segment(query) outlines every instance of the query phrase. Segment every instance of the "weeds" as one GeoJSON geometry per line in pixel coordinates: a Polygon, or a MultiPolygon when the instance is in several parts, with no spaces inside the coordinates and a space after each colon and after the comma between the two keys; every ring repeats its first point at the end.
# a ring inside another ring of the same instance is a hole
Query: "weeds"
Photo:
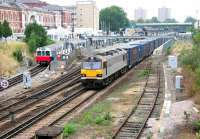
{"type": "Polygon", "coordinates": [[[196,120],[192,122],[193,129],[196,131],[200,131],[200,120],[196,120]]]}
{"type": "Polygon", "coordinates": [[[112,119],[112,118],[109,112],[108,113],[108,108],[110,107],[109,105],[111,104],[105,103],[99,103],[97,104],[87,111],[85,112],[81,118],[81,123],[83,126],[86,125],[91,124],[95,124],[100,125],[105,124],[108,122],[106,121],[111,121],[112,119]]]}
{"type": "Polygon", "coordinates": [[[67,137],[72,134],[76,132],[77,130],[77,125],[73,123],[69,123],[65,125],[64,128],[63,134],[66,138],[67,137]]]}
{"type": "Polygon", "coordinates": [[[200,139],[200,132],[197,132],[196,134],[196,138],[194,139],[200,139]]]}
{"type": "Polygon", "coordinates": [[[148,76],[151,72],[151,70],[149,69],[145,69],[147,70],[139,70],[138,74],[137,75],[138,78],[144,78],[148,76]]]}
{"type": "Polygon", "coordinates": [[[111,114],[109,113],[110,103],[106,102],[101,102],[96,104],[89,109],[84,112],[79,118],[74,120],[73,123],[68,123],[70,124],[65,125],[64,130],[63,132],[65,137],[67,137],[76,132],[79,128],[83,128],[89,125],[96,126],[94,125],[103,126],[101,125],[105,126],[109,125],[111,120],[112,120],[111,114]]]}
{"type": "Polygon", "coordinates": [[[13,56],[19,63],[23,61],[23,57],[21,49],[17,49],[13,52],[13,56]]]}

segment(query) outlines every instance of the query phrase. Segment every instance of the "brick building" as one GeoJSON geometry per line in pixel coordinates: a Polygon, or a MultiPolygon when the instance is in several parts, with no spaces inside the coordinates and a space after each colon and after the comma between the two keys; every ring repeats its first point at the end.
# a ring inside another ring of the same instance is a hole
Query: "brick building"
{"type": "MultiPolygon", "coordinates": [[[[24,31],[25,27],[27,24],[35,21],[46,28],[56,28],[61,27],[66,28],[71,25],[71,15],[69,11],[68,11],[64,8],[60,6],[49,5],[43,2],[40,2],[33,0],[34,1],[29,1],[25,3],[21,3],[17,0],[14,1],[10,0],[8,1],[4,1],[0,3],[0,22],[2,22],[6,19],[8,21],[14,33],[19,33],[24,31]]],[[[28,0],[23,0],[26,1],[28,0]]]]}

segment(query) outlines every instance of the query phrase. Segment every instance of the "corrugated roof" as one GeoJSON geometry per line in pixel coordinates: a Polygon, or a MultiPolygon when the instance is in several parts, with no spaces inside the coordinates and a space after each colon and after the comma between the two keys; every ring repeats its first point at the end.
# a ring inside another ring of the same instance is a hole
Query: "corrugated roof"
{"type": "Polygon", "coordinates": [[[23,3],[44,3],[42,1],[38,0],[7,0],[10,2],[23,3]]]}

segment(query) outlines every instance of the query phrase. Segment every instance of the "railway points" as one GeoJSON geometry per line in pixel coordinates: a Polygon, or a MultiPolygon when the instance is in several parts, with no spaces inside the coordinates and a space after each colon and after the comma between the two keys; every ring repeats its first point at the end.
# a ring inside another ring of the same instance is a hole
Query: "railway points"
{"type": "MultiPolygon", "coordinates": [[[[156,48],[167,45],[171,40],[171,38],[167,38],[156,42],[156,39],[145,39],[128,43],[128,45],[135,45],[134,49],[139,44],[144,45],[144,49],[142,48],[143,53],[139,54],[138,61],[127,61],[130,65],[125,68],[122,67],[121,75],[109,79],[107,84],[97,88],[94,86],[90,88],[84,85],[83,81],[83,87],[79,81],[87,80],[87,76],[89,80],[94,79],[93,74],[96,78],[96,73],[91,73],[91,70],[97,71],[98,69],[89,69],[90,73],[85,70],[83,73],[82,65],[74,67],[68,68],[68,71],[59,77],[59,78],[31,90],[29,90],[16,99],[12,98],[0,102],[1,107],[0,112],[0,128],[2,129],[0,133],[0,138],[33,138],[37,130],[45,126],[53,127],[56,126],[63,127],[65,122],[73,119],[73,117],[78,116],[84,109],[88,108],[96,102],[101,101],[107,94],[100,94],[99,88],[101,88],[112,88],[112,86],[118,78],[124,78],[128,69],[132,70],[137,69],[138,64],[143,63],[150,56],[156,48]],[[152,46],[156,44],[158,46],[152,46]]],[[[154,62],[153,68],[148,66],[147,70],[143,67],[143,71],[151,71],[144,87],[143,93],[141,93],[136,106],[133,107],[133,110],[130,116],[126,115],[127,119],[122,118],[121,121],[124,121],[124,124],[118,123],[119,128],[114,128],[115,134],[113,131],[113,138],[137,138],[148,135],[145,132],[149,118],[159,118],[163,101],[162,99],[163,91],[159,91],[163,89],[163,85],[159,82],[163,82],[162,74],[162,69],[159,62],[154,62]]],[[[103,58],[104,62],[109,59],[123,51],[122,55],[126,54],[126,51],[131,51],[132,47],[127,47],[123,44],[115,44],[115,50],[112,46],[99,49],[96,51],[100,51],[99,55],[103,57],[103,52],[110,57],[107,58],[103,58]]],[[[81,62],[100,62],[99,58],[90,58],[90,61],[81,60],[81,62]],[[98,61],[91,61],[96,60],[98,61]]],[[[157,59],[161,60],[159,56],[163,49],[155,52],[158,56],[157,59]]],[[[131,56],[123,57],[122,60],[126,60],[126,58],[131,56]]],[[[115,62],[111,63],[107,62],[109,66],[115,62]]],[[[111,72],[109,68],[106,72],[111,72]]],[[[97,79],[101,79],[100,75],[97,79]]],[[[136,52],[137,55],[137,48],[136,52]]],[[[105,80],[106,82],[106,75],[105,80]]]]}

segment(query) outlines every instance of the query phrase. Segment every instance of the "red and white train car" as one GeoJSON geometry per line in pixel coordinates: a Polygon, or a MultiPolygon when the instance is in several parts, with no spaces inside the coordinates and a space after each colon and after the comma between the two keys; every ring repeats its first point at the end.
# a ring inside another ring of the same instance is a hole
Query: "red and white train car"
{"type": "Polygon", "coordinates": [[[37,48],[36,50],[36,54],[35,59],[36,63],[41,64],[48,64],[56,58],[57,52],[62,50],[64,45],[64,42],[60,42],[62,43],[57,43],[50,45],[42,47],[37,48]]]}

